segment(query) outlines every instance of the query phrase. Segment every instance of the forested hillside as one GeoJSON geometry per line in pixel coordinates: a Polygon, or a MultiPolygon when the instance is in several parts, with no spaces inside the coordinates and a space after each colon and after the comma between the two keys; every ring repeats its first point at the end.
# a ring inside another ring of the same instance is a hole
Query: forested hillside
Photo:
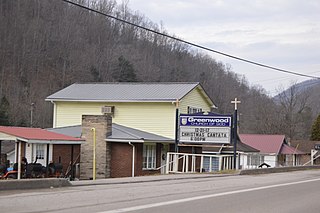
{"type": "MultiPolygon", "coordinates": [[[[240,116],[240,131],[248,133],[284,133],[285,129],[279,115],[280,109],[264,92],[262,88],[250,88],[244,77],[238,75],[233,72],[231,67],[217,61],[205,54],[175,40],[160,36],[79,8],[58,0],[30,0],[26,1],[14,0],[0,0],[0,93],[1,101],[0,106],[1,120],[2,124],[30,126],[32,110],[33,126],[48,127],[52,126],[52,104],[44,101],[47,96],[75,82],[114,82],[118,81],[171,82],[200,82],[218,107],[217,113],[233,113],[233,105],[229,102],[236,97],[242,101],[239,108],[240,116]]],[[[160,26],[152,22],[142,15],[133,12],[125,5],[117,5],[115,1],[97,0],[90,3],[90,7],[157,31],[166,33],[164,26],[160,26]]],[[[88,0],[75,1],[88,6],[88,0]]],[[[305,133],[305,129],[298,131],[305,133]]]]}

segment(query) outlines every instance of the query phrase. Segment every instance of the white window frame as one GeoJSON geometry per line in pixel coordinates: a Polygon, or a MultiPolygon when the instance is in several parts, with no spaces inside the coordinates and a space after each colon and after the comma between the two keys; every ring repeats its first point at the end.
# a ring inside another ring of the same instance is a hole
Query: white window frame
{"type": "Polygon", "coordinates": [[[45,159],[45,145],[43,144],[36,144],[36,153],[35,151],[36,157],[37,159],[41,159],[41,160],[45,159]]]}
{"type": "Polygon", "coordinates": [[[198,113],[203,111],[202,108],[200,108],[188,106],[187,110],[188,112],[188,114],[193,114],[198,113]]]}
{"type": "Polygon", "coordinates": [[[259,154],[249,154],[247,157],[247,166],[257,166],[261,165],[264,161],[264,156],[259,154]]]}
{"type": "Polygon", "coordinates": [[[147,143],[149,144],[143,144],[143,170],[152,170],[156,169],[156,146],[155,142],[154,144],[147,143]]]}

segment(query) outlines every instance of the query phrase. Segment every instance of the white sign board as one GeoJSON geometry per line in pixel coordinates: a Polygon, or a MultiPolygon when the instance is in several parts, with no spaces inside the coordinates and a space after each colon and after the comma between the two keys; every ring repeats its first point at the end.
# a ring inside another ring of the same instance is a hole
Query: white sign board
{"type": "Polygon", "coordinates": [[[180,135],[179,142],[190,143],[198,143],[202,144],[211,143],[217,143],[222,144],[220,143],[229,144],[231,141],[231,116],[210,116],[202,115],[204,116],[180,115],[180,135]]]}

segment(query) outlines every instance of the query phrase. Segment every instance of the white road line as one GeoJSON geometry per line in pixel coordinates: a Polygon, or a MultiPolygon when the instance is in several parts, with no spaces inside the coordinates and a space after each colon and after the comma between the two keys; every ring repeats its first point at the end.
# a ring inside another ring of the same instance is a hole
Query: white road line
{"type": "Polygon", "coordinates": [[[279,184],[267,186],[253,188],[240,190],[233,191],[206,195],[193,197],[175,200],[168,201],[164,202],[155,203],[131,207],[118,209],[108,211],[98,212],[101,213],[118,213],[127,212],[145,209],[162,206],[175,204],[192,201],[222,196],[234,194],[247,192],[260,190],[273,188],[285,186],[293,185],[311,182],[320,181],[320,178],[316,178],[318,179],[313,179],[295,182],[279,184]]]}

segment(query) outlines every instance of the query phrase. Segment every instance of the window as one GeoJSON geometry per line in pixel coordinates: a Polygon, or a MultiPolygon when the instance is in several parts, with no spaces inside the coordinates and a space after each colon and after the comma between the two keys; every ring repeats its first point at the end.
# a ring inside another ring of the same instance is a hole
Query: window
{"type": "Polygon", "coordinates": [[[261,165],[264,161],[264,156],[255,154],[251,154],[253,155],[248,155],[247,160],[247,165],[250,166],[257,166],[261,165]]]}
{"type": "Polygon", "coordinates": [[[188,106],[188,114],[192,114],[202,112],[202,108],[200,108],[192,107],[188,106]]]}
{"type": "Polygon", "coordinates": [[[44,145],[42,144],[36,144],[36,158],[39,159],[44,159],[44,145]]]}
{"type": "Polygon", "coordinates": [[[143,147],[143,169],[155,169],[156,167],[156,144],[144,144],[143,147]]]}

